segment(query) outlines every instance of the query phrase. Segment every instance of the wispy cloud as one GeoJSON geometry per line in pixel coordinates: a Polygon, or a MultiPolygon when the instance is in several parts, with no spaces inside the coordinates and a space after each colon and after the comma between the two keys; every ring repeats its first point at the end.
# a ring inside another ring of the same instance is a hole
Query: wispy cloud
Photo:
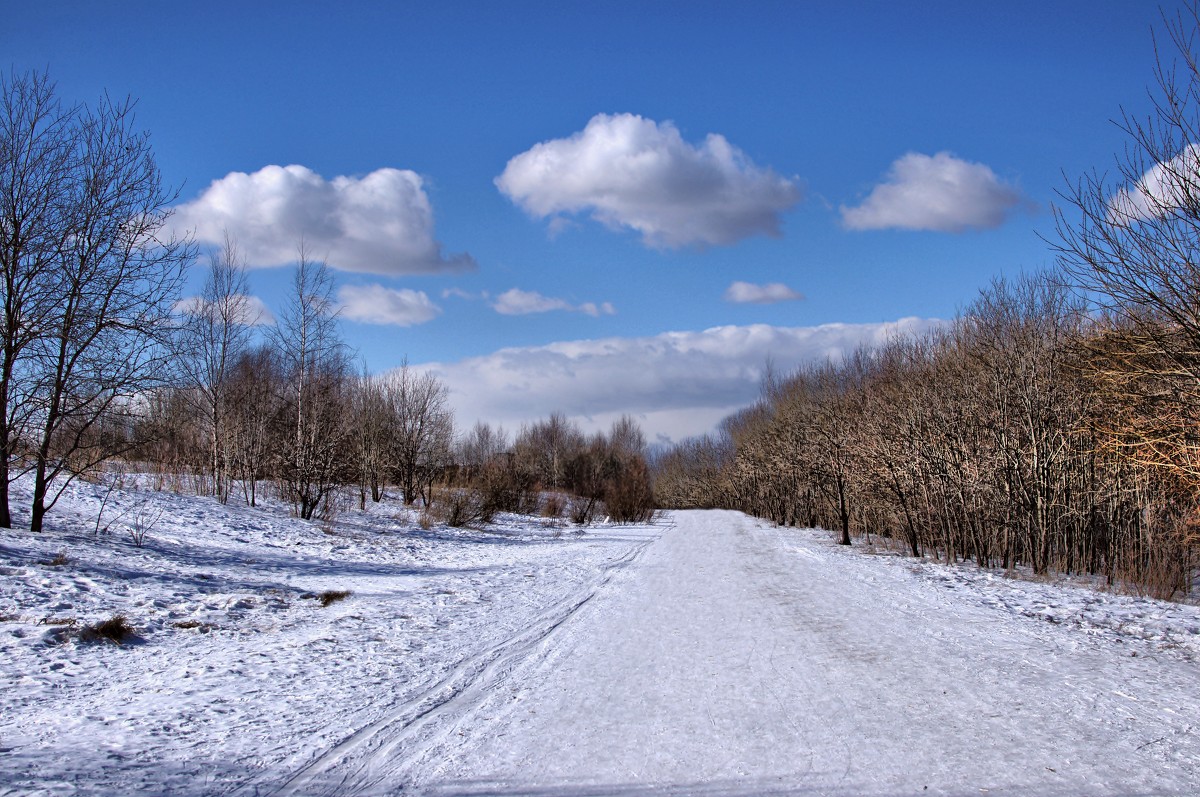
{"type": "Polygon", "coordinates": [[[1000,179],[987,165],[960,160],[946,151],[932,156],[910,152],[893,162],[885,181],[874,188],[860,206],[840,208],[844,227],[852,230],[903,229],[959,233],[966,230],[999,227],[1022,201],[1020,191],[1000,179]]]}
{"type": "Polygon", "coordinates": [[[504,315],[522,315],[557,311],[580,312],[593,317],[604,315],[614,315],[616,311],[612,304],[608,302],[599,303],[587,302],[577,305],[560,298],[548,297],[536,292],[513,288],[497,296],[492,306],[495,311],[504,315]]]}
{"type": "Polygon", "coordinates": [[[328,181],[303,165],[280,166],[270,165],[252,173],[233,172],[212,183],[198,198],[177,207],[170,223],[178,231],[193,231],[199,241],[220,243],[227,232],[234,238],[249,267],[271,267],[295,262],[298,243],[303,240],[308,251],[340,270],[388,275],[401,275],[461,271],[475,268],[475,261],[467,254],[447,256],[434,238],[433,212],[421,178],[412,171],[384,167],[361,177],[340,176],[328,181]]]}
{"type": "Polygon", "coordinates": [[[636,230],[648,246],[673,248],[692,245],[727,245],[756,234],[777,236],[780,232],[780,214],[799,202],[802,194],[796,182],[754,164],[747,155],[718,134],[709,134],[699,146],[686,143],[671,122],[660,123],[632,114],[594,116],[583,130],[570,137],[543,142],[512,158],[495,182],[499,190],[535,218],[551,218],[550,229],[557,234],[565,225],[563,214],[588,213],[606,226],[636,230]]]}
{"type": "Polygon", "coordinates": [[[377,285],[357,286],[347,285],[339,289],[338,296],[342,318],[371,324],[407,327],[422,324],[432,320],[441,313],[441,309],[434,304],[424,292],[407,289],[392,289],[377,285]]]}
{"type": "Polygon", "coordinates": [[[662,435],[675,439],[709,430],[719,419],[756,399],[767,360],[779,371],[789,371],[804,363],[840,357],[867,343],[882,343],[897,333],[925,330],[939,322],[909,318],[890,323],[870,324],[839,324],[794,328],[763,325],[718,327],[702,331],[671,332],[649,337],[570,341],[535,347],[507,348],[485,356],[428,365],[448,386],[459,418],[468,425],[481,418],[513,428],[558,409],[581,421],[587,428],[601,428],[623,412],[637,414],[650,437],[662,435]]]}
{"type": "Polygon", "coordinates": [[[757,284],[740,281],[734,281],[726,290],[723,297],[726,301],[736,303],[769,304],[790,301],[799,301],[806,297],[782,283],[757,284]]]}

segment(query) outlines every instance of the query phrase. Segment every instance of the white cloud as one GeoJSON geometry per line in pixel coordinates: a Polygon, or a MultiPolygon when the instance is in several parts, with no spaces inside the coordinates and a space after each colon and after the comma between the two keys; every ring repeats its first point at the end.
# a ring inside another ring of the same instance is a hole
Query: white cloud
{"type": "Polygon", "coordinates": [[[338,176],[329,181],[302,165],[279,166],[271,165],[251,174],[235,171],[212,183],[198,198],[177,207],[170,224],[178,231],[192,230],[199,241],[220,243],[228,231],[251,267],[277,266],[295,262],[298,243],[303,240],[309,252],[340,270],[390,275],[461,271],[475,268],[475,261],[467,254],[445,256],[434,236],[433,212],[420,176],[411,171],[383,168],[361,177],[338,176]]]}
{"type": "Polygon", "coordinates": [[[770,304],[782,302],[804,300],[804,295],[781,283],[769,283],[761,285],[739,281],[735,281],[726,290],[723,297],[726,301],[737,303],[770,304]]]}
{"type": "Polygon", "coordinates": [[[1157,163],[1145,172],[1132,189],[1120,189],[1109,201],[1109,220],[1120,223],[1166,217],[1177,210],[1196,207],[1200,195],[1200,144],[1189,144],[1183,152],[1165,163],[1157,163]]]}
{"type": "Polygon", "coordinates": [[[592,302],[574,305],[561,298],[546,297],[540,293],[513,288],[497,296],[492,306],[495,311],[504,315],[522,315],[556,311],[580,312],[593,317],[604,315],[614,315],[616,311],[611,303],[605,302],[598,305],[592,302]]]}
{"type": "Polygon", "coordinates": [[[887,181],[876,186],[859,207],[841,207],[842,223],[851,230],[870,230],[891,228],[959,233],[969,228],[993,228],[1002,224],[1022,199],[1018,190],[1000,180],[987,165],[960,160],[946,151],[931,156],[911,152],[894,161],[888,173],[887,181]]]}
{"type": "Polygon", "coordinates": [[[685,142],[673,123],[660,123],[633,114],[598,115],[591,119],[584,130],[568,138],[546,141],[512,158],[495,182],[499,190],[535,218],[551,217],[551,231],[557,233],[567,224],[561,214],[590,213],[593,218],[613,228],[628,227],[640,233],[646,245],[671,248],[692,245],[726,245],[756,234],[780,235],[780,214],[800,202],[801,192],[795,181],[758,166],[722,136],[710,133],[698,147],[685,142]]]}
{"type": "Polygon", "coordinates": [[[347,285],[339,289],[338,296],[342,318],[372,324],[407,327],[429,322],[442,312],[424,292],[407,289],[396,290],[377,285],[357,286],[347,285]]]}
{"type": "Polygon", "coordinates": [[[803,328],[787,328],[764,325],[719,327],[697,332],[670,332],[644,338],[613,338],[554,343],[547,346],[503,349],[492,354],[456,362],[425,365],[448,385],[459,421],[468,427],[479,418],[511,428],[558,410],[578,420],[588,429],[602,428],[625,411],[639,417],[650,439],[664,434],[674,439],[709,431],[719,419],[756,399],[766,362],[770,359],[777,371],[789,371],[804,363],[840,357],[864,343],[882,343],[897,333],[927,329],[938,322],[910,318],[882,324],[835,324],[803,328]]]}
{"type": "MultiPolygon", "coordinates": [[[[240,316],[235,320],[246,326],[270,326],[275,324],[275,318],[268,308],[258,297],[251,295],[238,294],[231,297],[235,316],[240,316]]],[[[180,299],[174,306],[174,312],[179,314],[198,315],[204,312],[206,303],[199,295],[180,299]]]]}

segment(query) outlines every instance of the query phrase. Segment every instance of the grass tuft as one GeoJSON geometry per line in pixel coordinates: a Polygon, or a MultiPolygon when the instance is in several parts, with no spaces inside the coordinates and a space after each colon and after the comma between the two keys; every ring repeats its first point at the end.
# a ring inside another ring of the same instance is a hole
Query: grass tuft
{"type": "Polygon", "coordinates": [[[353,594],[348,590],[328,590],[320,593],[316,596],[322,607],[327,607],[336,602],[343,600],[353,594]]]}
{"type": "Polygon", "coordinates": [[[80,635],[81,640],[88,642],[110,641],[120,645],[134,633],[134,628],[123,615],[117,614],[106,620],[85,627],[80,635]]]}

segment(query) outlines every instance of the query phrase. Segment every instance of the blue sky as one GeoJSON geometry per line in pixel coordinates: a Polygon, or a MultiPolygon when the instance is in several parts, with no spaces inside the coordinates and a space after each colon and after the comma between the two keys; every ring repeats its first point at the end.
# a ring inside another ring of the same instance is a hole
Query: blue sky
{"type": "Polygon", "coordinates": [[[595,427],[626,411],[640,417],[651,435],[675,438],[707,429],[727,411],[752,399],[767,356],[784,369],[886,334],[892,321],[911,328],[954,315],[993,277],[1052,265],[1050,205],[1067,176],[1110,167],[1126,140],[1111,118],[1148,111],[1158,4],[1146,2],[823,2],[33,3],[2,0],[0,67],[49,70],[65,100],[90,101],[103,91],[136,97],[165,179],[181,189],[178,219],[208,238],[229,227],[250,257],[252,287],[268,308],[278,307],[299,233],[335,270],[346,338],[374,372],[409,362],[432,365],[451,387],[463,426],[482,418],[514,426],[557,408],[595,427]]]}

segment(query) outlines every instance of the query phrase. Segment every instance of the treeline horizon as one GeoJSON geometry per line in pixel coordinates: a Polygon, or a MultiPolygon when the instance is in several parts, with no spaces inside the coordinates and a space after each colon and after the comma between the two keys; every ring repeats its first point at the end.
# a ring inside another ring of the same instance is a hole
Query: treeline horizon
{"type": "Polygon", "coordinates": [[[1188,595],[1197,560],[1196,485],[1170,463],[1154,460],[1139,412],[1155,410],[1129,402],[1117,365],[1134,329],[1114,317],[1094,318],[1054,274],[995,280],[956,320],[926,333],[900,335],[880,346],[861,348],[841,360],[809,365],[785,376],[765,379],[759,402],[725,419],[715,434],[690,439],[662,453],[656,460],[656,499],[665,507],[715,507],[736,509],[781,524],[833,529],[844,545],[853,537],[876,538],[915,557],[977,562],[981,566],[1103,576],[1109,584],[1135,585],[1158,597],[1188,595]]]}
{"type": "Polygon", "coordinates": [[[764,385],[759,403],[727,419],[716,434],[684,442],[659,457],[657,495],[666,506],[730,506],[785,524],[802,523],[835,529],[847,545],[853,535],[877,536],[915,556],[977,561],[981,566],[1092,575],[1170,598],[1192,591],[1200,548],[1200,6],[1163,17],[1164,34],[1149,94],[1154,107],[1146,118],[1123,114],[1117,122],[1129,140],[1113,169],[1085,174],[1064,187],[1053,211],[1055,235],[1045,237],[1057,267],[1010,280],[997,279],[952,323],[924,334],[903,336],[835,362],[812,365],[764,385]]]}

